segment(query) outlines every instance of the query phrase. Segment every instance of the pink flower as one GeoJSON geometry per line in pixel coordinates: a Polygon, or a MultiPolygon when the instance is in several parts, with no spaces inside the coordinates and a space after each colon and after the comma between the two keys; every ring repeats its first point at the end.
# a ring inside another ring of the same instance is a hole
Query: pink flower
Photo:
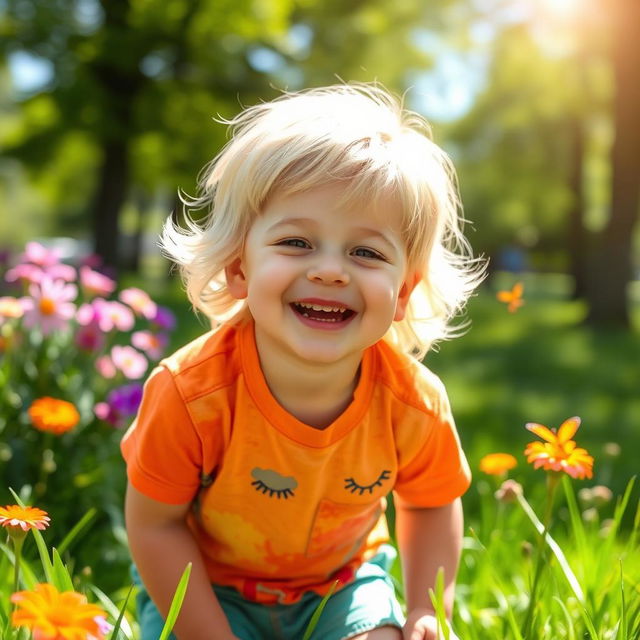
{"type": "Polygon", "coordinates": [[[163,354],[168,342],[168,335],[160,333],[156,334],[149,331],[137,331],[132,334],[131,341],[134,347],[135,347],[146,353],[152,359],[159,359],[163,354]]]}
{"type": "Polygon", "coordinates": [[[102,331],[108,332],[116,328],[117,330],[126,332],[133,328],[135,321],[134,315],[128,307],[116,301],[108,301],[101,298],[98,298],[93,301],[93,307],[97,317],[99,326],[102,331]]]}
{"type": "Polygon", "coordinates": [[[41,282],[44,271],[39,267],[32,264],[23,263],[17,265],[5,273],[5,280],[8,282],[14,282],[21,281],[23,285],[27,285],[41,282]]]}
{"type": "Polygon", "coordinates": [[[66,328],[75,312],[75,305],[71,302],[77,296],[77,287],[72,284],[68,284],[58,280],[53,280],[44,275],[40,285],[32,284],[29,289],[31,297],[23,298],[22,303],[25,311],[24,318],[24,325],[28,328],[39,326],[44,336],[55,330],[66,328]]]}
{"type": "Polygon", "coordinates": [[[22,258],[23,260],[46,268],[58,263],[60,260],[60,251],[57,249],[49,249],[37,242],[29,242],[26,246],[24,254],[22,258]]]}
{"type": "Polygon", "coordinates": [[[156,303],[152,301],[148,294],[139,288],[129,288],[121,291],[119,297],[121,301],[128,305],[139,315],[141,315],[148,319],[153,319],[156,315],[157,311],[157,307],[156,303]]]}
{"type": "Polygon", "coordinates": [[[94,352],[101,350],[104,346],[105,342],[105,334],[100,329],[97,323],[91,323],[84,326],[80,326],[75,336],[75,342],[83,351],[94,352]]]}
{"type": "Polygon", "coordinates": [[[146,358],[137,350],[130,346],[116,346],[111,349],[111,357],[114,365],[119,370],[129,379],[136,379],[141,377],[146,372],[148,364],[146,358]]]}
{"type": "Polygon", "coordinates": [[[76,279],[76,270],[71,266],[63,263],[59,263],[48,267],[45,271],[46,275],[55,280],[59,279],[68,282],[74,282],[76,279]]]}
{"type": "Polygon", "coordinates": [[[107,379],[112,379],[117,375],[117,371],[115,366],[112,360],[107,354],[98,358],[95,363],[96,370],[100,373],[100,375],[107,379]]]}
{"type": "Polygon", "coordinates": [[[116,287],[116,282],[110,278],[99,272],[94,270],[87,266],[80,266],[80,281],[81,287],[85,295],[92,297],[97,295],[106,296],[112,293],[116,287]]]}

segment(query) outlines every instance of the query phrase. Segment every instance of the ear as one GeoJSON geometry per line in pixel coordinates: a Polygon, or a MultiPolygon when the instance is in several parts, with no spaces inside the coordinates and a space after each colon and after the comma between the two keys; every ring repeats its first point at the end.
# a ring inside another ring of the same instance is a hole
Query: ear
{"type": "Polygon", "coordinates": [[[225,267],[225,276],[228,289],[231,295],[238,300],[246,298],[248,293],[247,288],[247,281],[244,272],[241,258],[238,257],[225,267]]]}
{"type": "Polygon", "coordinates": [[[394,321],[402,321],[405,317],[406,311],[411,295],[415,288],[422,278],[422,274],[418,272],[409,273],[401,287],[398,296],[394,318],[394,321]]]}

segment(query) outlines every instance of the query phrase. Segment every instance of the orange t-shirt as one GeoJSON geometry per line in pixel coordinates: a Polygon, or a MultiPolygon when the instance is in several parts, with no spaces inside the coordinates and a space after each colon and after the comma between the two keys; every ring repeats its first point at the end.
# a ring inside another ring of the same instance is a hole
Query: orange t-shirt
{"type": "Polygon", "coordinates": [[[323,595],[337,579],[345,584],[388,536],[385,517],[386,495],[393,489],[395,500],[417,507],[434,507],[450,503],[469,487],[470,472],[459,442],[445,390],[438,378],[418,362],[381,340],[364,352],[358,384],[351,404],[331,425],[320,431],[299,421],[278,404],[270,392],[260,369],[252,321],[239,326],[226,326],[200,337],[162,362],[146,383],[140,411],[121,443],[131,485],[150,498],[169,504],[194,503],[188,519],[213,584],[235,586],[245,597],[262,602],[294,602],[309,589],[323,595]]]}

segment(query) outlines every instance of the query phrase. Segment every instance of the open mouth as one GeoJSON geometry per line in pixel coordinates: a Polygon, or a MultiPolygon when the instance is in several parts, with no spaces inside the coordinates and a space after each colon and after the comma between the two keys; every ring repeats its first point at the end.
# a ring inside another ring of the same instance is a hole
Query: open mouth
{"type": "Polygon", "coordinates": [[[329,323],[335,323],[344,322],[354,316],[356,312],[345,307],[323,305],[299,302],[295,302],[290,305],[296,313],[311,320],[329,323]]]}

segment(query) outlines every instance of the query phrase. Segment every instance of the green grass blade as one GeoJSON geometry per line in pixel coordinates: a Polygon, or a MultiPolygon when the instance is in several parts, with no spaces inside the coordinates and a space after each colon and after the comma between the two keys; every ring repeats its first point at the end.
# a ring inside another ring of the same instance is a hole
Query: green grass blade
{"type": "Polygon", "coordinates": [[[620,588],[621,606],[620,627],[622,631],[621,637],[625,639],[629,637],[628,632],[627,603],[626,603],[624,585],[624,577],[623,573],[622,560],[620,560],[620,588]]]}
{"type": "Polygon", "coordinates": [[[53,561],[52,566],[54,582],[53,583],[59,591],[74,591],[73,581],[66,567],[62,561],[58,552],[55,548],[52,551],[53,561]]]}
{"type": "MultiPolygon", "coordinates": [[[[132,592],[133,592],[134,587],[133,583],[128,590],[115,622],[111,635],[111,640],[116,640],[120,629],[125,618],[124,617],[127,605],[132,592]]],[[[126,634],[128,639],[131,637],[130,634],[126,634]]]]}
{"type": "MultiPolygon", "coordinates": [[[[111,599],[101,590],[97,586],[90,584],[87,586],[96,597],[100,604],[112,618],[116,619],[119,627],[123,632],[127,638],[133,638],[133,633],[131,627],[127,619],[121,616],[126,607],[128,599],[134,587],[133,585],[130,587],[125,599],[123,606],[119,609],[111,599]]],[[[116,636],[112,633],[111,638],[114,640],[116,636]]],[[[117,630],[115,626],[113,630],[117,630]]]]}
{"type": "Polygon", "coordinates": [[[566,501],[569,511],[573,534],[576,541],[580,557],[586,557],[585,552],[587,548],[587,542],[583,519],[581,517],[573,486],[568,477],[566,475],[563,479],[563,487],[565,494],[566,501]]]}
{"type": "MultiPolygon", "coordinates": [[[[21,582],[23,582],[27,590],[31,590],[34,588],[38,581],[34,572],[30,565],[23,556],[21,560],[21,569],[20,576],[21,582]]],[[[3,543],[0,543],[0,549],[10,561],[12,565],[15,560],[13,549],[3,543]]]]}
{"type": "Polygon", "coordinates": [[[567,627],[567,634],[565,640],[576,640],[576,635],[574,626],[572,618],[565,604],[561,598],[557,596],[553,596],[553,599],[559,606],[561,608],[564,615],[567,627]]]}
{"type": "Polygon", "coordinates": [[[327,602],[333,593],[338,583],[337,579],[331,586],[328,592],[322,599],[320,603],[314,612],[310,621],[304,633],[303,640],[309,640],[313,632],[317,625],[323,610],[327,602]]]}
{"type": "Polygon", "coordinates": [[[439,630],[444,636],[444,640],[449,640],[450,636],[450,630],[444,606],[444,572],[442,568],[439,568],[436,578],[435,591],[433,589],[429,589],[429,596],[434,607],[439,630]]]}
{"type": "MultiPolygon", "coordinates": [[[[32,531],[37,546],[45,577],[46,582],[53,584],[54,582],[53,575],[54,577],[53,567],[44,539],[40,531],[34,528],[32,531]]],[[[10,487],[10,491],[18,505],[24,509],[25,505],[16,493],[10,487]]]]}
{"type": "Polygon", "coordinates": [[[192,563],[188,563],[183,573],[173,597],[171,605],[162,631],[158,640],[167,640],[175,623],[184,599],[192,567],[192,563]]]}
{"type": "Polygon", "coordinates": [[[58,551],[61,556],[75,540],[80,533],[95,519],[97,512],[96,508],[91,508],[66,535],[58,546],[58,551]]]}

